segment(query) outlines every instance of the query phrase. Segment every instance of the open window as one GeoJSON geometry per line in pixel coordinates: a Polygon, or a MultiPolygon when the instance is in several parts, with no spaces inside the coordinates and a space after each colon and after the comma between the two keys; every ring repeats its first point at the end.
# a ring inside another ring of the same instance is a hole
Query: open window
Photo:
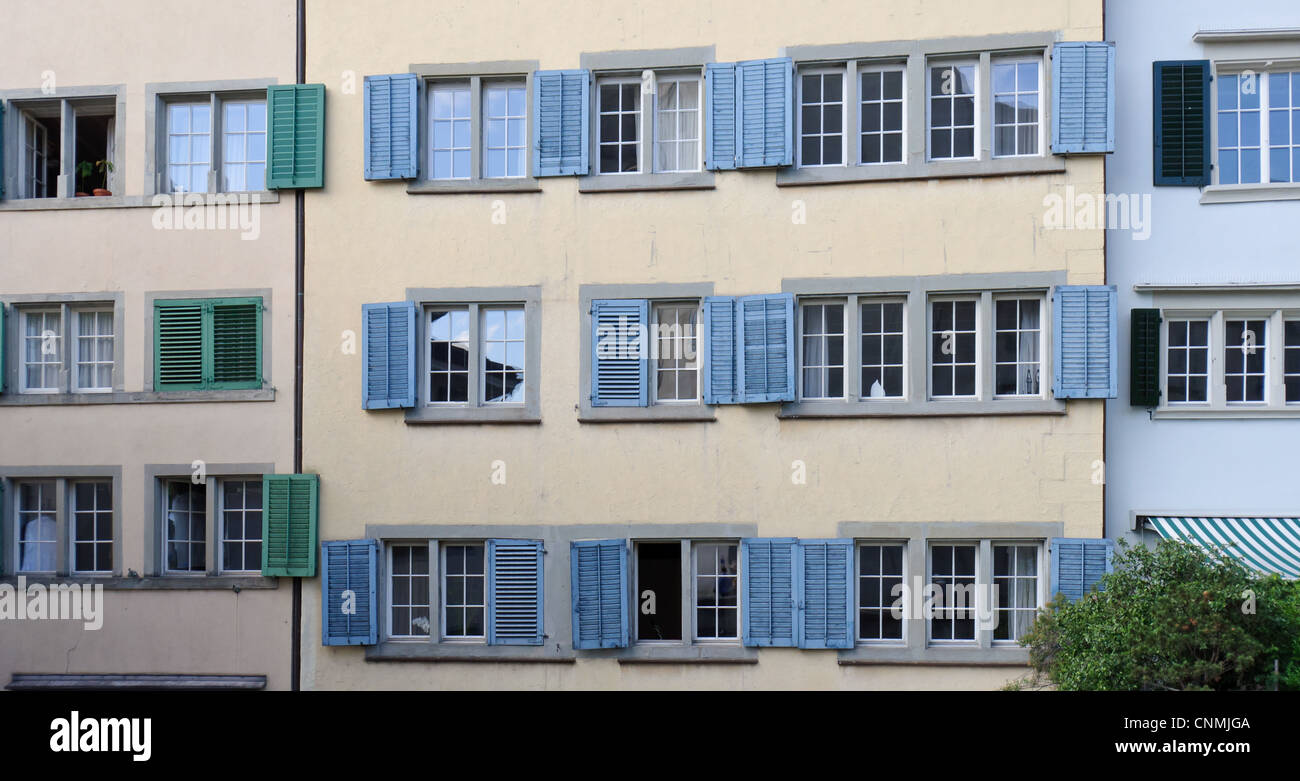
{"type": "Polygon", "coordinates": [[[14,197],[19,199],[64,198],[76,196],[111,195],[115,185],[115,174],[117,102],[114,96],[16,101],[16,136],[18,152],[18,173],[14,197]]]}

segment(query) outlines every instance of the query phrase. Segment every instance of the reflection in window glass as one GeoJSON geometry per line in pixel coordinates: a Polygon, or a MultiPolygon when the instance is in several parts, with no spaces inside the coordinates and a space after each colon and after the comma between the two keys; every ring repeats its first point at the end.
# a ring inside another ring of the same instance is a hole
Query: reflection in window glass
{"type": "Polygon", "coordinates": [[[522,177],[525,173],[526,127],[525,87],[518,83],[486,85],[483,96],[484,176],[490,178],[522,177]]]}
{"type": "Polygon", "coordinates": [[[430,345],[429,370],[430,374],[429,397],[430,403],[468,401],[468,385],[470,344],[469,343],[469,312],[464,308],[433,310],[429,311],[428,334],[430,345]]]}
{"type": "Polygon", "coordinates": [[[999,62],[993,64],[994,136],[994,156],[1035,155],[1039,153],[1039,94],[1037,61],[999,62]]]}
{"type": "Polygon", "coordinates": [[[525,336],[525,320],[523,307],[484,309],[482,313],[483,373],[484,403],[520,403],[524,402],[525,336]]]}
{"type": "Polygon", "coordinates": [[[172,571],[203,572],[206,568],[206,484],[196,485],[189,481],[173,480],[166,483],[167,500],[166,543],[167,569],[172,571]]]}
{"type": "Polygon", "coordinates": [[[472,148],[471,129],[471,95],[467,85],[447,84],[435,84],[430,91],[430,121],[431,179],[468,179],[472,176],[471,163],[472,148]]]}
{"type": "Polygon", "coordinates": [[[695,545],[695,587],[696,639],[734,639],[738,637],[739,618],[738,595],[739,576],[738,545],[725,543],[704,543],[695,545]]]}
{"type": "Polygon", "coordinates": [[[975,65],[943,65],[930,67],[929,97],[930,157],[934,159],[969,158],[975,156],[975,65]]]}
{"type": "Polygon", "coordinates": [[[169,188],[170,192],[187,192],[204,193],[208,191],[208,172],[211,166],[211,103],[172,103],[168,105],[168,166],[169,188]]]}
{"type": "Polygon", "coordinates": [[[861,73],[861,106],[860,110],[861,146],[861,162],[865,164],[902,162],[903,145],[903,69],[890,69],[882,71],[870,71],[861,73]]]}

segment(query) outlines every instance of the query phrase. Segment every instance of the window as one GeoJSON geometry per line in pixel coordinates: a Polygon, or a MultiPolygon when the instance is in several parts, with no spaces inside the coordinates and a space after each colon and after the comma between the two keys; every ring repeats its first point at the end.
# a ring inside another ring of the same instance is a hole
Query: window
{"type": "Polygon", "coordinates": [[[995,60],[992,65],[994,157],[1036,155],[1040,153],[1039,72],[1040,58],[995,60]]]}
{"type": "Polygon", "coordinates": [[[993,545],[995,595],[997,599],[997,623],[994,629],[993,640],[1014,642],[1024,635],[1034,621],[1038,607],[1038,567],[1039,545],[993,545]]]}
{"type": "Polygon", "coordinates": [[[523,82],[491,83],[485,84],[483,97],[484,109],[484,177],[489,178],[516,178],[525,176],[526,132],[526,88],[523,82]]]}
{"type": "Polygon", "coordinates": [[[208,193],[215,187],[222,192],[262,191],[266,189],[266,104],[264,96],[210,94],[197,99],[180,98],[168,101],[165,106],[165,149],[166,191],[176,193],[208,193]]]}
{"type": "Polygon", "coordinates": [[[466,188],[517,189],[523,183],[504,181],[525,179],[529,173],[529,135],[528,121],[530,78],[527,73],[510,71],[523,63],[512,63],[510,69],[488,74],[451,73],[444,67],[433,68],[439,73],[424,76],[424,94],[420,108],[420,140],[411,139],[410,144],[420,146],[418,175],[423,181],[458,191],[466,188]]]}
{"type": "Polygon", "coordinates": [[[221,505],[219,509],[221,520],[221,558],[219,569],[226,572],[260,572],[262,567],[263,495],[263,483],[261,479],[240,480],[236,479],[222,479],[221,484],[221,505]]]}
{"type": "Polygon", "coordinates": [[[844,164],[845,127],[844,72],[843,67],[830,69],[810,69],[801,71],[799,81],[799,163],[800,167],[836,166],[844,164]]]}
{"type": "Polygon", "coordinates": [[[154,390],[171,390],[257,389],[262,387],[262,297],[154,300],[154,390]]]}
{"type": "Polygon", "coordinates": [[[1166,397],[1169,404],[1203,403],[1208,401],[1209,363],[1209,320],[1170,319],[1167,326],[1167,368],[1166,397]]]}
{"type": "Polygon", "coordinates": [[[894,617],[893,604],[900,597],[903,581],[903,546],[899,544],[864,544],[858,548],[858,639],[865,641],[901,641],[903,637],[903,624],[901,618],[894,617]]]}
{"type": "Polygon", "coordinates": [[[15,305],[19,320],[17,384],[20,393],[34,394],[77,393],[101,393],[114,391],[115,356],[119,348],[115,331],[115,305],[111,303],[83,303],[78,301],[59,304],[15,305]]]}
{"type": "MultiPolygon", "coordinates": [[[[1220,310],[1175,309],[1161,310],[1161,342],[1159,351],[1152,350],[1147,362],[1159,358],[1159,370],[1163,383],[1158,407],[1164,411],[1194,417],[1201,415],[1216,417],[1231,411],[1235,414],[1272,416],[1294,414],[1300,393],[1300,320],[1295,319],[1294,309],[1270,308],[1220,310]]],[[[1288,299],[1275,302],[1290,307],[1288,299]]]]}
{"type": "Polygon", "coordinates": [[[396,638],[428,637],[431,631],[430,612],[430,561],[428,544],[393,544],[388,547],[389,559],[388,563],[389,581],[388,587],[389,621],[389,636],[396,638]]]}
{"type": "Polygon", "coordinates": [[[657,80],[655,104],[655,171],[660,172],[695,172],[701,169],[701,154],[702,116],[700,96],[700,78],[693,75],[668,75],[657,80]]]}
{"type": "Polygon", "coordinates": [[[483,639],[485,635],[485,563],[484,546],[480,544],[446,544],[442,546],[443,556],[443,637],[449,639],[483,639]]]}
{"type": "Polygon", "coordinates": [[[700,308],[697,302],[655,302],[653,306],[653,326],[656,337],[657,351],[653,364],[655,375],[652,385],[655,403],[697,403],[700,397],[699,376],[699,344],[698,325],[700,308]]]}
{"type": "Polygon", "coordinates": [[[999,298],[995,303],[995,396],[1040,396],[1041,344],[1042,337],[1041,318],[1042,301],[1034,298],[999,298]]]}
{"type": "Polygon", "coordinates": [[[11,105],[18,113],[17,123],[19,160],[15,197],[21,199],[46,198],[68,198],[78,195],[108,195],[114,186],[116,118],[116,96],[85,96],[56,99],[14,101],[11,105]],[[71,147],[65,150],[63,145],[69,135],[71,147]]]}
{"type": "Polygon", "coordinates": [[[1265,365],[1267,329],[1266,320],[1227,319],[1225,323],[1225,337],[1224,352],[1226,397],[1227,403],[1254,402],[1265,402],[1265,365]]]}
{"type": "Polygon", "coordinates": [[[977,395],[977,328],[976,321],[977,301],[964,300],[936,300],[931,303],[931,396],[937,398],[971,398],[977,395]]]}
{"type": "Polygon", "coordinates": [[[206,483],[195,484],[187,480],[170,480],[165,482],[166,520],[164,532],[165,552],[165,569],[169,572],[192,573],[206,571],[206,483]]]}
{"type": "Polygon", "coordinates": [[[929,619],[931,641],[973,641],[975,637],[976,544],[940,544],[931,546],[929,553],[930,563],[928,598],[932,598],[934,606],[932,615],[929,619]]]}
{"type": "Polygon", "coordinates": [[[861,330],[861,393],[864,398],[901,398],[904,393],[904,303],[868,301],[861,304],[860,318],[861,330]]]}
{"type": "Polygon", "coordinates": [[[19,572],[55,572],[57,564],[58,537],[56,500],[57,482],[52,480],[21,482],[17,489],[16,526],[19,558],[18,567],[19,572]]]}
{"type": "Polygon", "coordinates": [[[698,543],[693,546],[694,558],[694,580],[695,636],[697,640],[736,640],[739,636],[739,572],[738,545],[734,543],[698,543]]]}
{"type": "Polygon", "coordinates": [[[641,89],[639,80],[625,77],[602,79],[597,85],[598,172],[603,174],[616,173],[639,173],[641,169],[639,150],[641,132],[641,89]]]}
{"type": "Polygon", "coordinates": [[[635,564],[636,636],[639,641],[682,641],[682,545],[677,541],[667,542],[642,542],[635,545],[635,564]]]}
{"type": "Polygon", "coordinates": [[[80,481],[73,484],[73,514],[72,535],[73,553],[72,572],[79,574],[97,574],[110,573],[113,569],[113,518],[112,483],[107,481],[80,481]]]}
{"type": "Polygon", "coordinates": [[[1300,182],[1300,71],[1264,72],[1220,73],[1216,81],[1217,113],[1216,131],[1218,184],[1285,183],[1300,182]]]}
{"type": "Polygon", "coordinates": [[[860,160],[861,164],[894,163],[902,162],[904,153],[904,69],[897,67],[864,69],[860,74],[860,160]]]}
{"type": "Polygon", "coordinates": [[[452,307],[432,306],[428,309],[426,326],[429,349],[427,405],[456,404],[473,406],[523,403],[525,398],[526,344],[526,321],[524,305],[483,305],[472,304],[452,307]]]}
{"type": "Polygon", "coordinates": [[[31,393],[56,393],[62,389],[63,383],[60,374],[62,367],[62,319],[60,309],[25,311],[21,312],[23,340],[23,366],[21,391],[31,393]]]}
{"type": "Polygon", "coordinates": [[[468,83],[437,83],[429,91],[431,125],[430,142],[430,153],[432,161],[431,179],[468,179],[472,177],[471,91],[468,83]]]}
{"type": "Polygon", "coordinates": [[[1300,320],[1286,320],[1284,328],[1285,339],[1284,360],[1284,372],[1285,402],[1290,403],[1300,402],[1300,320]]]}
{"type": "Polygon", "coordinates": [[[842,398],[844,394],[845,351],[844,304],[821,302],[817,303],[803,303],[801,319],[802,329],[801,354],[802,398],[813,399],[842,398]]]}
{"type": "Polygon", "coordinates": [[[52,185],[59,173],[59,119],[55,117],[39,117],[25,113],[22,118],[23,142],[23,165],[20,186],[20,197],[35,198],[55,197],[56,189],[52,185]]]}
{"type": "Polygon", "coordinates": [[[73,361],[75,366],[75,389],[84,392],[104,392],[113,390],[112,371],[114,363],[114,334],[113,313],[111,309],[77,310],[74,314],[77,322],[73,361]]]}
{"type": "Polygon", "coordinates": [[[928,113],[929,121],[929,159],[973,159],[976,155],[976,87],[977,65],[973,63],[949,63],[930,66],[928,113]]]}

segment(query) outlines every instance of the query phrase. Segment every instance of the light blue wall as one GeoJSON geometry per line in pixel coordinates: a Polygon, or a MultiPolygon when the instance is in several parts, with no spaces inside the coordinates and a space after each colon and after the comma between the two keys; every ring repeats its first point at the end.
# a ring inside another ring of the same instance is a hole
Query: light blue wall
{"type": "MultiPolygon", "coordinates": [[[[1117,44],[1116,152],[1106,160],[1107,191],[1151,195],[1150,236],[1144,241],[1133,240],[1129,231],[1107,231],[1107,282],[1117,285],[1121,317],[1119,398],[1108,402],[1106,424],[1107,534],[1120,537],[1128,528],[1132,511],[1300,515],[1300,420],[1150,420],[1145,409],[1129,406],[1129,309],[1152,306],[1151,294],[1134,292],[1134,284],[1208,282],[1300,282],[1300,201],[1201,205],[1199,187],[1153,187],[1152,62],[1160,60],[1222,58],[1224,44],[1205,45],[1192,41],[1197,29],[1300,27],[1300,4],[1294,0],[1107,0],[1106,37],[1117,44]]],[[[1296,42],[1277,42],[1267,45],[1294,52],[1296,42]]]]}

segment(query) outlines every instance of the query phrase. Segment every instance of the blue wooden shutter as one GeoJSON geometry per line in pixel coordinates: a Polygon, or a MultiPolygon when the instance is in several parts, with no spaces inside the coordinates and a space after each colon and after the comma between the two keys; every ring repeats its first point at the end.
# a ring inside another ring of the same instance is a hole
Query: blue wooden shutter
{"type": "Polygon", "coordinates": [[[376,594],[378,541],[369,539],[327,542],[321,542],[322,581],[322,646],[373,645],[378,642],[378,630],[376,594]]]}
{"type": "Polygon", "coordinates": [[[414,74],[401,74],[366,76],[364,80],[364,179],[371,180],[411,179],[417,177],[418,115],[417,101],[418,81],[414,74]]]}
{"type": "Polygon", "coordinates": [[[705,167],[710,170],[736,169],[736,63],[708,63],[705,70],[705,116],[706,126],[705,167]]]}
{"type": "Polygon", "coordinates": [[[1117,308],[1116,288],[1112,286],[1058,286],[1053,294],[1055,371],[1053,391],[1056,398],[1114,398],[1118,397],[1117,308]]]}
{"type": "Polygon", "coordinates": [[[1104,42],[1061,42],[1053,46],[1053,88],[1054,102],[1052,150],[1056,154],[1106,153],[1114,151],[1115,78],[1114,73],[1115,51],[1113,44],[1104,42]]]}
{"type": "Polygon", "coordinates": [[[1153,183],[1157,186],[1205,186],[1209,184],[1211,167],[1210,92],[1211,74],[1209,60],[1159,61],[1153,63],[1154,165],[1153,183]]]}
{"type": "Polygon", "coordinates": [[[543,618],[544,588],[542,543],[538,541],[491,539],[487,541],[488,603],[488,634],[487,641],[489,645],[541,645],[543,640],[543,618]]]}
{"type": "Polygon", "coordinates": [[[1053,538],[1050,543],[1051,572],[1051,596],[1061,594],[1071,601],[1077,601],[1097,585],[1103,574],[1111,572],[1114,541],[1109,539],[1075,538],[1053,538]]]}
{"type": "Polygon", "coordinates": [[[795,347],[794,342],[794,298],[792,294],[773,294],[741,297],[737,300],[739,332],[737,373],[740,379],[742,403],[754,403],[794,400],[795,377],[794,372],[795,347]]]}
{"type": "Polygon", "coordinates": [[[731,404],[740,402],[736,364],[738,331],[736,297],[705,297],[703,305],[702,329],[704,338],[702,349],[703,399],[705,404],[731,404]]]}
{"type": "Polygon", "coordinates": [[[853,613],[853,541],[846,539],[800,540],[798,546],[798,569],[802,576],[800,590],[799,647],[807,649],[828,649],[851,648],[854,643],[853,631],[855,624],[853,613]]]}
{"type": "Polygon", "coordinates": [[[627,540],[604,540],[600,541],[583,541],[571,543],[573,644],[575,649],[588,649],[626,647],[628,643],[628,603],[627,540]]]}
{"type": "Polygon", "coordinates": [[[643,299],[605,299],[593,301],[591,311],[591,402],[594,407],[643,407],[648,405],[649,345],[645,342],[648,326],[648,302],[643,299]]]}
{"type": "Polygon", "coordinates": [[[362,352],[363,364],[363,409],[407,408],[415,406],[415,332],[416,308],[413,302],[363,304],[362,352]]]}
{"type": "Polygon", "coordinates": [[[323,84],[286,84],[267,87],[267,142],[266,189],[295,188],[317,188],[323,186],[323,144],[325,88],[323,84]]]}
{"type": "Polygon", "coordinates": [[[743,611],[743,643],[748,646],[797,647],[796,608],[800,578],[796,570],[798,541],[793,538],[755,538],[741,540],[741,587],[743,611]]]}
{"type": "Polygon", "coordinates": [[[534,106],[532,126],[533,176],[587,175],[589,168],[588,156],[590,115],[590,72],[586,70],[547,70],[535,72],[533,82],[534,106]]]}
{"type": "Polygon", "coordinates": [[[736,137],[737,143],[736,168],[787,166],[793,163],[793,64],[790,57],[736,62],[736,137]]]}

